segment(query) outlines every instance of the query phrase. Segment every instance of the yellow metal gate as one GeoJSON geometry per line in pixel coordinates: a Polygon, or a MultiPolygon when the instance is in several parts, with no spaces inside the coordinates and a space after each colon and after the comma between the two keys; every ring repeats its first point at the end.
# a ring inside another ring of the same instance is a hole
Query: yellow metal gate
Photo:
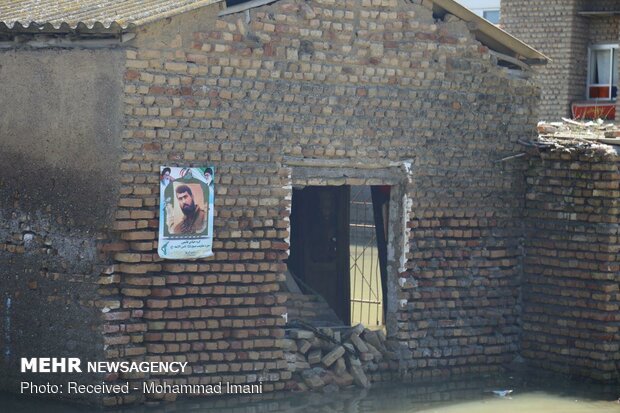
{"type": "Polygon", "coordinates": [[[382,282],[375,214],[373,212],[373,202],[370,186],[352,186],[350,202],[350,225],[349,229],[350,243],[350,284],[351,298],[350,302],[351,326],[360,323],[371,329],[381,328],[384,324],[382,282]]]}

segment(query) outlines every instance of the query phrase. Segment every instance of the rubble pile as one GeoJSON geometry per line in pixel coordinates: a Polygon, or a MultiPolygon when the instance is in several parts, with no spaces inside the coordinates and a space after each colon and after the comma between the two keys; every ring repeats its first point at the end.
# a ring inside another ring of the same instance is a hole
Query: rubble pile
{"type": "Polygon", "coordinates": [[[582,122],[565,118],[562,118],[562,122],[538,122],[537,129],[539,134],[538,139],[538,143],[548,143],[560,141],[571,141],[574,143],[585,143],[589,144],[596,143],[601,143],[615,145],[620,145],[620,127],[612,123],[606,123],[600,119],[595,121],[582,122]]]}
{"type": "Polygon", "coordinates": [[[285,358],[288,363],[288,370],[292,372],[292,378],[288,385],[290,389],[302,391],[313,390],[321,390],[325,392],[334,392],[346,387],[354,385],[364,388],[370,388],[370,380],[369,375],[376,371],[388,369],[389,360],[396,360],[396,354],[388,349],[384,332],[366,329],[360,324],[344,331],[330,328],[296,328],[288,331],[288,335],[283,341],[285,358]]]}

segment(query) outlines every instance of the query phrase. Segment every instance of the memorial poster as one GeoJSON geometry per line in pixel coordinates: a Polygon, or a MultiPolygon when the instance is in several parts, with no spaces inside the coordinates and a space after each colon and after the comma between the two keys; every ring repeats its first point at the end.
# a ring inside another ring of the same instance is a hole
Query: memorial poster
{"type": "Polygon", "coordinates": [[[161,258],[170,259],[181,259],[202,258],[212,256],[213,230],[214,178],[215,169],[211,167],[195,167],[189,168],[160,166],[160,208],[158,253],[161,258]]]}

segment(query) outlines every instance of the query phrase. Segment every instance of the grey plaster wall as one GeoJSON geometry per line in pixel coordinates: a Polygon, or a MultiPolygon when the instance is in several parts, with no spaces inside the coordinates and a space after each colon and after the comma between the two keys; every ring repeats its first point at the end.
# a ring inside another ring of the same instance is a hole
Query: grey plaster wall
{"type": "Polygon", "coordinates": [[[57,49],[41,51],[10,51],[0,54],[0,138],[2,142],[0,157],[3,166],[2,181],[3,195],[10,188],[20,193],[21,208],[31,211],[39,210],[43,206],[58,212],[82,226],[97,226],[107,222],[110,206],[109,194],[117,185],[119,175],[117,171],[122,116],[121,103],[122,80],[120,51],[66,50],[57,49]]]}
{"type": "Polygon", "coordinates": [[[64,50],[60,49],[32,50],[19,49],[0,52],[0,166],[0,312],[0,343],[2,347],[0,387],[13,392],[20,380],[31,379],[37,382],[65,382],[69,376],[55,374],[48,377],[19,375],[19,357],[81,357],[85,360],[103,360],[103,339],[101,333],[101,302],[97,301],[97,282],[105,264],[99,257],[96,240],[105,239],[118,199],[120,180],[119,168],[122,124],[122,71],[124,55],[120,50],[64,50]]]}

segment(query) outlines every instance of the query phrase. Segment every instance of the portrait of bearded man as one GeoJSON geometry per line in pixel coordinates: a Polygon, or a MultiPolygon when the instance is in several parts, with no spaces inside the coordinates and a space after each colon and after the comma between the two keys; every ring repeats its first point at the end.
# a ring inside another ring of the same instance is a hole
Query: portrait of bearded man
{"type": "Polygon", "coordinates": [[[188,185],[178,185],[175,190],[175,195],[180,209],[183,214],[183,219],[179,222],[175,223],[172,214],[169,214],[167,223],[169,232],[176,235],[181,234],[197,234],[202,233],[205,229],[207,224],[206,213],[200,206],[196,204],[192,190],[188,185]]]}

